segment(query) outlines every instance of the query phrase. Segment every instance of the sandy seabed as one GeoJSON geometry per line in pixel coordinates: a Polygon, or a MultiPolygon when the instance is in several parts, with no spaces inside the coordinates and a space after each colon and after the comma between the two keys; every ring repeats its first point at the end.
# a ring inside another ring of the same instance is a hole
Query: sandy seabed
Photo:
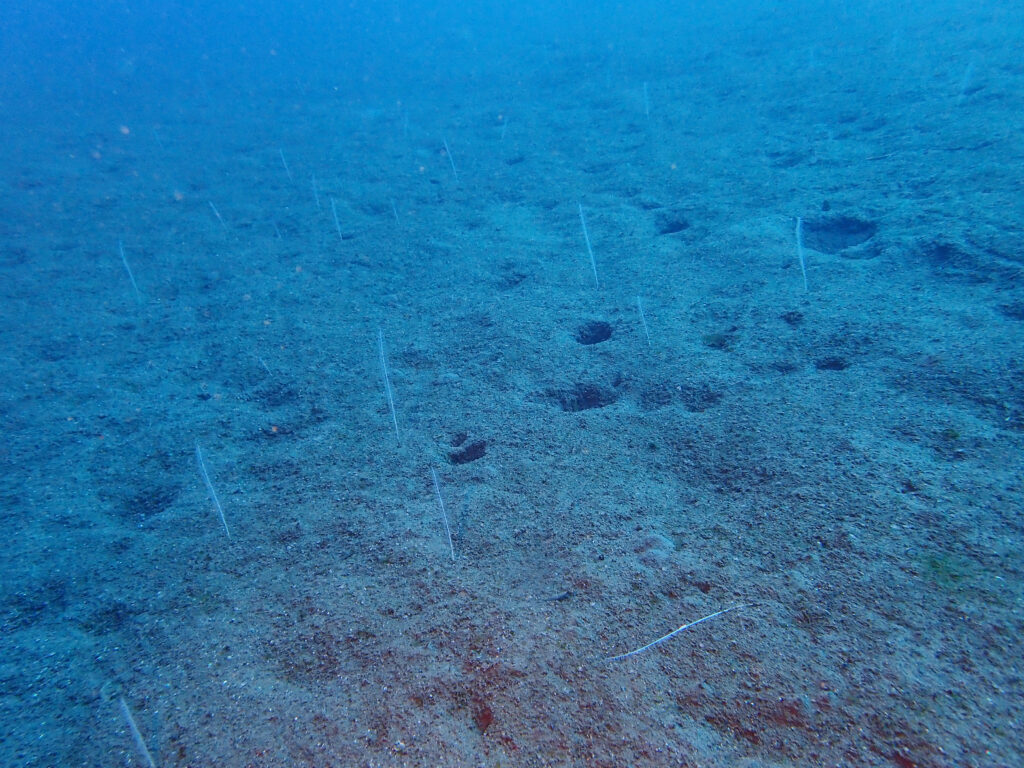
{"type": "Polygon", "coordinates": [[[697,48],[655,67],[653,55],[538,46],[500,78],[478,72],[411,92],[339,95],[324,72],[293,89],[217,81],[146,102],[144,83],[90,110],[7,123],[2,197],[3,575],[0,754],[5,765],[146,765],[120,706],[122,698],[158,766],[1011,766],[1021,759],[1024,381],[1023,68],[1011,39],[1020,22],[982,26],[970,43],[979,64],[964,78],[962,41],[948,29],[908,25],[900,35],[853,28],[847,48],[792,45],[785,56],[743,36],[729,49],[697,48]],[[736,606],[639,654],[609,661],[696,619],[736,606]],[[196,443],[224,514],[223,525],[196,461],[196,443]]]}

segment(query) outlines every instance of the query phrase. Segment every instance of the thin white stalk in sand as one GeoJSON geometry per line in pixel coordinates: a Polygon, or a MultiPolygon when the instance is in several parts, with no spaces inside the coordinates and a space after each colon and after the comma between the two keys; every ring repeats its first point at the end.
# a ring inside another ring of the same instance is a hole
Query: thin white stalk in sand
{"type": "Polygon", "coordinates": [[[334,198],[330,198],[330,201],[333,218],[339,238],[343,243],[344,239],[340,225],[336,208],[336,204],[334,198]]]}
{"type": "Polygon", "coordinates": [[[607,658],[605,661],[614,661],[623,659],[638,654],[655,646],[683,631],[709,620],[738,609],[749,606],[751,604],[740,604],[716,612],[684,625],[646,645],[629,652],[607,658]]]}
{"type": "Polygon", "coordinates": [[[219,515],[228,538],[232,538],[226,520],[223,509],[215,491],[206,468],[198,440],[195,446],[195,452],[198,466],[202,478],[212,500],[219,515]]]}
{"type": "Polygon", "coordinates": [[[130,709],[124,698],[120,696],[119,703],[122,714],[126,721],[137,749],[147,765],[151,768],[156,768],[156,764],[149,751],[138,728],[130,709]]]}
{"type": "Polygon", "coordinates": [[[401,447],[401,440],[397,420],[396,412],[392,390],[389,377],[384,346],[383,334],[382,330],[379,330],[379,357],[385,386],[386,396],[389,406],[396,436],[399,447],[401,447]]]}
{"type": "Polygon", "coordinates": [[[223,227],[227,232],[227,226],[224,220],[221,215],[212,201],[208,201],[209,204],[216,217],[223,227]]]}
{"type": "Polygon", "coordinates": [[[279,152],[282,163],[288,177],[289,181],[293,181],[293,177],[289,167],[282,149],[279,149],[279,152]]]}
{"type": "Polygon", "coordinates": [[[436,494],[441,508],[453,562],[456,559],[454,549],[449,522],[445,507],[439,486],[439,481],[435,469],[431,466],[431,472],[436,494]]]}
{"type": "Polygon", "coordinates": [[[649,349],[651,346],[651,340],[648,326],[642,304],[641,298],[638,294],[637,299],[637,304],[640,317],[649,349]]]}
{"type": "Polygon", "coordinates": [[[119,240],[119,252],[123,265],[127,272],[134,290],[136,300],[141,303],[142,299],[135,279],[131,269],[127,261],[122,241],[119,240]]]}
{"type": "Polygon", "coordinates": [[[322,211],[315,174],[311,174],[311,180],[312,188],[316,205],[318,211],[322,211]]]}
{"type": "Polygon", "coordinates": [[[802,274],[805,291],[808,291],[808,283],[805,262],[803,239],[803,221],[802,217],[798,217],[796,227],[796,237],[798,256],[800,266],[802,274]]]}
{"type": "Polygon", "coordinates": [[[454,163],[453,157],[448,145],[446,138],[443,138],[443,142],[447,157],[448,157],[455,180],[458,181],[459,179],[455,164],[454,163]]]}
{"type": "Polygon", "coordinates": [[[595,287],[599,289],[599,284],[595,258],[593,252],[585,218],[581,203],[578,203],[579,213],[588,253],[591,262],[595,283],[595,287]]]}

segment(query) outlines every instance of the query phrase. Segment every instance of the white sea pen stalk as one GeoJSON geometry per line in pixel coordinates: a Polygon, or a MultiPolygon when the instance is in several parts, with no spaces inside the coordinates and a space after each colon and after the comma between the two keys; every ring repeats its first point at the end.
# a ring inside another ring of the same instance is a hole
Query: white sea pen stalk
{"type": "Polygon", "coordinates": [[[450,526],[442,496],[440,491],[438,477],[436,472],[432,466],[431,471],[436,494],[440,505],[443,517],[450,548],[452,560],[455,561],[455,555],[450,526]]]}
{"type": "Polygon", "coordinates": [[[206,469],[199,443],[196,441],[196,457],[198,466],[204,483],[217,510],[228,538],[232,537],[231,536],[223,510],[206,469]]]}
{"type": "Polygon", "coordinates": [[[796,237],[799,262],[803,278],[805,290],[808,290],[808,283],[805,263],[803,239],[803,221],[802,217],[798,217],[796,227],[796,237]]]}
{"type": "Polygon", "coordinates": [[[591,262],[595,283],[595,287],[599,288],[599,284],[595,258],[593,252],[585,219],[581,203],[578,203],[579,213],[588,253],[591,262]]]}
{"type": "Polygon", "coordinates": [[[638,294],[637,299],[637,304],[643,328],[649,348],[651,346],[651,340],[649,330],[640,296],[638,294]]]}
{"type": "Polygon", "coordinates": [[[141,302],[141,296],[135,279],[132,271],[127,261],[122,241],[118,242],[120,255],[124,268],[126,269],[135,293],[136,300],[141,302]]]}
{"type": "Polygon", "coordinates": [[[156,768],[156,764],[149,751],[138,728],[133,716],[124,698],[120,697],[119,703],[123,715],[126,721],[137,749],[144,759],[149,768],[156,768]]]}
{"type": "Polygon", "coordinates": [[[606,661],[615,661],[636,655],[657,645],[681,632],[699,624],[735,610],[748,606],[750,604],[740,604],[718,611],[686,624],[646,645],[629,652],[607,658],[606,661]]]}
{"type": "Polygon", "coordinates": [[[386,396],[391,414],[397,441],[401,448],[401,439],[397,422],[397,418],[392,389],[390,383],[384,347],[383,334],[382,330],[379,330],[379,354],[383,377],[385,385],[386,396]]]}

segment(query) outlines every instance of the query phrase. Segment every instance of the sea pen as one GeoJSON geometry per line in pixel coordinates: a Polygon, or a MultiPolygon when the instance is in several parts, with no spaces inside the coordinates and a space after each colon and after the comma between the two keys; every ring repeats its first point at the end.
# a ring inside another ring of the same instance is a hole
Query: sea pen
{"type": "Polygon", "coordinates": [[[281,160],[289,180],[289,181],[293,181],[293,177],[283,152],[283,149],[279,149],[279,152],[281,160]]]}
{"type": "Polygon", "coordinates": [[[344,242],[344,239],[337,214],[336,205],[334,198],[332,197],[330,201],[332,213],[337,232],[341,241],[344,242]]]}
{"type": "Polygon", "coordinates": [[[591,243],[581,203],[578,203],[579,213],[588,253],[591,263],[595,281],[595,287],[599,288],[599,284],[595,259],[591,245],[591,243]]]}
{"type": "Polygon", "coordinates": [[[379,355],[385,387],[386,396],[389,406],[395,431],[397,442],[401,448],[401,440],[397,420],[396,412],[393,395],[390,383],[384,346],[383,334],[382,330],[379,330],[379,355]]]}
{"type": "Polygon", "coordinates": [[[124,698],[120,697],[119,701],[122,714],[126,721],[137,749],[144,759],[149,768],[156,768],[156,765],[147,747],[139,730],[129,707],[124,698]]]}
{"type": "Polygon", "coordinates": [[[315,174],[311,174],[311,183],[315,201],[318,211],[322,210],[320,201],[316,179],[315,174]]]}
{"type": "Polygon", "coordinates": [[[651,341],[648,327],[640,296],[638,294],[637,299],[637,304],[641,321],[648,345],[648,347],[651,347],[651,341]]]}
{"type": "Polygon", "coordinates": [[[227,226],[221,215],[216,207],[212,201],[208,201],[209,204],[216,217],[223,227],[227,232],[227,226]]]}
{"type": "Polygon", "coordinates": [[[452,560],[456,560],[449,522],[439,485],[439,481],[435,469],[431,466],[431,472],[434,486],[438,501],[442,512],[448,540],[450,548],[452,560]]]}
{"type": "Polygon", "coordinates": [[[796,226],[796,241],[800,268],[802,273],[805,291],[808,290],[808,284],[805,263],[803,237],[803,218],[798,216],[796,226]]]}
{"type": "Polygon", "coordinates": [[[127,261],[122,241],[118,241],[120,255],[123,265],[127,272],[134,290],[137,301],[141,302],[141,296],[135,279],[131,269],[127,261]]]}
{"type": "Polygon", "coordinates": [[[636,655],[657,645],[679,633],[699,624],[735,610],[748,606],[750,604],[740,604],[718,611],[686,624],[646,645],[629,652],[607,658],[605,661],[615,661],[636,655]]]}
{"type": "Polygon", "coordinates": [[[231,536],[222,507],[211,481],[204,462],[200,446],[197,440],[195,447],[195,452],[198,466],[201,476],[219,515],[228,538],[231,538],[231,536]]]}
{"type": "Polygon", "coordinates": [[[450,162],[451,167],[455,180],[458,181],[458,175],[451,152],[448,145],[446,138],[443,138],[443,142],[446,154],[450,162]]]}

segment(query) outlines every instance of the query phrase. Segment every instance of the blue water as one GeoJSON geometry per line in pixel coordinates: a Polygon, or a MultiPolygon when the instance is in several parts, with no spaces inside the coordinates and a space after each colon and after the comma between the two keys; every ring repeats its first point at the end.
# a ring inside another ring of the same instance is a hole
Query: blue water
{"type": "Polygon", "coordinates": [[[1024,71],[1019,52],[1024,9],[1011,2],[580,3],[14,2],[0,8],[0,284],[3,556],[0,560],[0,764],[24,766],[1014,766],[1021,761],[1024,408],[1024,71]]]}

